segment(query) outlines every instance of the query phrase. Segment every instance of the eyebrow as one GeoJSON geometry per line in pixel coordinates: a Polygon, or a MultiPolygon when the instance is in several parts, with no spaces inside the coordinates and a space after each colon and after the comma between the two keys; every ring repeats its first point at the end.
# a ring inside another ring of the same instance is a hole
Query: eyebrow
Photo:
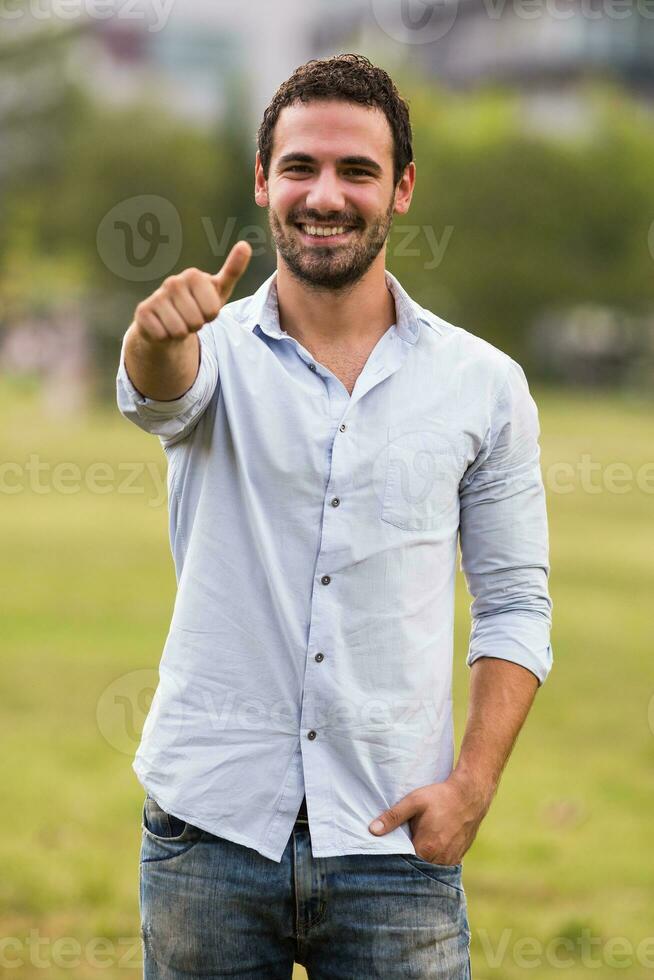
{"type": "MultiPolygon", "coordinates": [[[[337,163],[352,166],[360,166],[368,169],[379,175],[383,173],[382,168],[376,161],[371,158],[360,155],[354,155],[343,157],[338,159],[337,163]]],[[[317,159],[306,153],[299,152],[297,153],[288,153],[279,158],[277,165],[279,167],[285,164],[293,162],[313,163],[317,163],[317,159]]]]}

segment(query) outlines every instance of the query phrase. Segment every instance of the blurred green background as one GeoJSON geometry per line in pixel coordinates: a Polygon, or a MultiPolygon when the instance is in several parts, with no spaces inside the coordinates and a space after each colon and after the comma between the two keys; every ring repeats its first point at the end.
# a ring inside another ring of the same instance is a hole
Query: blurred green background
{"type": "MultiPolygon", "coordinates": [[[[310,57],[356,49],[390,70],[411,106],[418,180],[411,211],[390,232],[387,265],[422,305],[506,350],[523,364],[540,411],[542,456],[551,532],[554,668],[537,698],[503,778],[498,796],[464,862],[475,978],[651,976],[654,967],[654,875],[651,840],[654,691],[651,666],[652,553],[654,320],[654,20],[636,12],[618,19],[607,0],[598,19],[571,1],[565,21],[544,5],[541,20],[520,16],[520,5],[440,4],[408,21],[396,2],[280,4],[275,8],[255,0],[246,11],[225,3],[142,9],[144,19],[94,16],[90,1],[68,18],[54,7],[0,3],[0,522],[3,560],[0,573],[5,830],[0,839],[0,973],[24,978],[140,975],[138,864],[142,791],[130,767],[154,688],[176,589],[168,542],[165,460],[158,441],[125,422],[114,405],[119,346],[135,306],[168,275],[192,265],[217,270],[237,238],[250,238],[255,255],[237,295],[247,295],[275,266],[265,216],[252,202],[255,131],[263,105],[294,67],[310,57]]],[[[455,660],[455,714],[458,741],[465,721],[470,598],[459,575],[455,660]]]]}

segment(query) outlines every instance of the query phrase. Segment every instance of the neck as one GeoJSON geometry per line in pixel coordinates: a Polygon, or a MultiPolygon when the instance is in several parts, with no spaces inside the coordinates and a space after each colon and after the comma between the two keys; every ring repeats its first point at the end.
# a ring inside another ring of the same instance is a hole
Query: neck
{"type": "Polygon", "coordinates": [[[365,275],[354,284],[341,291],[314,289],[303,284],[293,277],[281,259],[279,259],[276,280],[280,327],[310,350],[334,346],[352,350],[374,344],[396,320],[395,302],[385,280],[384,252],[382,251],[365,275]]]}

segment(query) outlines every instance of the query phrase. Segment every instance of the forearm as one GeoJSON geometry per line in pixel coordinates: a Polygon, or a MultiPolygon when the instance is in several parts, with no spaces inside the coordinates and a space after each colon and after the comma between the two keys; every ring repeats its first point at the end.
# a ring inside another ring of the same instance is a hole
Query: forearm
{"type": "Polygon", "coordinates": [[[197,334],[191,334],[180,340],[170,340],[165,343],[150,342],[140,335],[132,323],[128,331],[125,346],[125,367],[134,387],[144,396],[156,400],[174,400],[182,396],[192,385],[198,373],[200,358],[200,341],[197,334]]]}
{"type": "Polygon", "coordinates": [[[518,734],[532,705],[538,686],[538,679],[530,670],[510,661],[484,656],[472,663],[467,721],[458,760],[453,773],[475,787],[486,811],[490,805],[518,734]]]}

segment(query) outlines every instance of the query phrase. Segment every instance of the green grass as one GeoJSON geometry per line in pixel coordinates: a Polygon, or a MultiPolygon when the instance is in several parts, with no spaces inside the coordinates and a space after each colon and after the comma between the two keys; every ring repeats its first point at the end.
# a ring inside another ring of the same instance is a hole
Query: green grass
{"type": "MultiPolygon", "coordinates": [[[[138,868],[142,790],[130,767],[148,701],[145,689],[127,731],[106,688],[135,670],[146,671],[131,680],[142,689],[154,681],[176,591],[162,488],[166,464],[157,440],[135,429],[114,410],[97,410],[77,422],[45,416],[35,392],[4,380],[0,390],[2,461],[16,461],[22,469],[20,493],[0,493],[2,645],[3,832],[0,843],[0,936],[18,941],[2,949],[7,962],[20,956],[24,966],[0,971],[21,978],[114,977],[139,974],[138,868]],[[83,489],[69,494],[52,490],[52,478],[41,477],[49,493],[31,490],[24,466],[33,453],[41,463],[78,465],[83,489]],[[109,463],[111,491],[101,495],[83,487],[92,463],[109,463]],[[127,462],[151,464],[132,492],[117,492],[127,462]]],[[[625,493],[584,491],[578,476],[570,493],[549,492],[555,667],[537,699],[505,772],[498,795],[464,863],[476,980],[588,976],[646,978],[654,967],[654,942],[637,949],[654,931],[651,843],[654,736],[647,714],[653,693],[650,616],[654,583],[652,493],[633,487],[625,493]]],[[[576,463],[585,452],[603,468],[592,477],[598,486],[610,462],[624,462],[634,473],[650,460],[653,405],[621,395],[535,391],[542,427],[543,468],[549,487],[555,463],[576,463]]],[[[469,598],[459,574],[456,640],[455,693],[457,740],[463,731],[468,671],[465,665],[469,598]]]]}

